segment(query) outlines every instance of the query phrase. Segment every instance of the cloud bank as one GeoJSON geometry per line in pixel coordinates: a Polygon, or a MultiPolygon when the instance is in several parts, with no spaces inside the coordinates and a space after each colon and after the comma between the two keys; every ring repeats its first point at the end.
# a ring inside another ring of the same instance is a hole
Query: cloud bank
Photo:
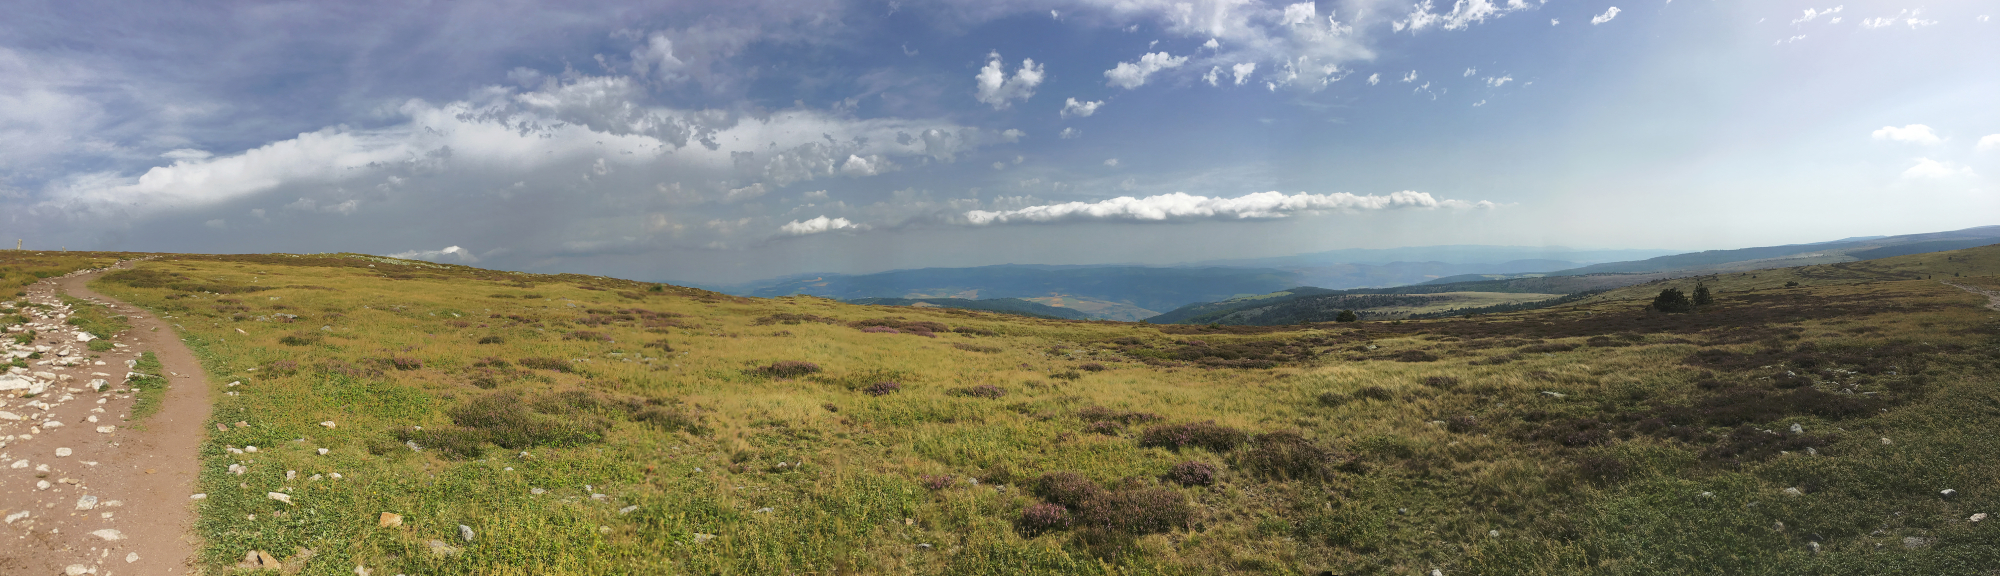
{"type": "Polygon", "coordinates": [[[1292,215],[1332,211],[1368,211],[1408,208],[1494,208],[1494,203],[1483,201],[1440,200],[1425,192],[1401,191],[1385,195],[1358,195],[1347,193],[1315,194],[1307,193],[1287,194],[1271,191],[1230,198],[1198,196],[1179,192],[1142,198],[1120,197],[1094,202],[1070,202],[999,211],[972,210],[963,214],[967,223],[978,225],[1098,220],[1156,222],[1205,220],[1231,220],[1284,218],[1292,215]]]}

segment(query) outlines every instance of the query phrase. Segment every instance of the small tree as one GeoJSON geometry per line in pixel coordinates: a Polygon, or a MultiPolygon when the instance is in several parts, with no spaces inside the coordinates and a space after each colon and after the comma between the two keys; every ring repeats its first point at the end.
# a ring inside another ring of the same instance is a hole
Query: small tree
{"type": "Polygon", "coordinates": [[[1705,306],[1713,303],[1713,298],[1708,288],[1703,283],[1698,283],[1692,295],[1692,304],[1696,306],[1705,306]]]}
{"type": "Polygon", "coordinates": [[[1358,315],[1352,310],[1342,310],[1336,317],[1336,322],[1354,322],[1358,321],[1358,315]]]}
{"type": "Polygon", "coordinates": [[[1674,288],[1668,288],[1662,290],[1650,307],[1661,312],[1676,313],[1692,312],[1693,304],[1684,293],[1674,288]]]}

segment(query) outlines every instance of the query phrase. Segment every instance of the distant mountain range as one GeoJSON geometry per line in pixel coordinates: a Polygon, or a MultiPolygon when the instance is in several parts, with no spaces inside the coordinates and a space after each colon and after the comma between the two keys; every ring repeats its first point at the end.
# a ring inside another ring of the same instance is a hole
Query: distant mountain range
{"type": "Polygon", "coordinates": [[[971,303],[1017,298],[1020,302],[978,304],[992,310],[1064,318],[1069,310],[1091,318],[1130,321],[1145,319],[1154,323],[1230,321],[1252,322],[1294,321],[1362,302],[1394,303],[1400,314],[1428,309],[1422,302],[1486,302],[1511,307],[1518,298],[1457,296],[1416,299],[1355,299],[1351,296],[1474,293],[1563,295],[1622,287],[1670,277],[1862,260],[1965,248],[2000,242],[2000,225],[1954,231],[1894,236],[1854,237],[1830,242],[1683,253],[1660,250],[1579,250],[1566,248],[1471,245],[1339,250],[1283,257],[1209,261],[1183,267],[1006,265],[963,268],[927,268],[856,275],[804,274],[712,289],[733,294],[764,297],[804,294],[845,300],[874,299],[868,303],[973,308],[971,303]],[[1301,307],[1293,311],[1270,308],[1281,305],[1301,307]]]}
{"type": "Polygon", "coordinates": [[[1091,315],[1075,309],[1055,307],[1016,298],[1004,298],[981,300],[957,298],[860,298],[846,301],[852,304],[890,306],[937,307],[977,310],[1045,318],[1078,320],[1091,319],[1091,315]]]}

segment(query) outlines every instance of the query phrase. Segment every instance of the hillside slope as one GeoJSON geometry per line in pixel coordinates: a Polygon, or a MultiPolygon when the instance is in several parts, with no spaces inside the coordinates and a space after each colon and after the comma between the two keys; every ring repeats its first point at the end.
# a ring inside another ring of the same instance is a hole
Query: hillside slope
{"type": "Polygon", "coordinates": [[[2000,382],[2000,319],[1983,297],[1919,276],[1958,273],[1965,284],[1996,285],[1988,250],[1879,259],[1870,270],[1817,267],[1787,272],[1804,285],[1719,290],[1717,303],[1686,315],[1645,311],[1648,286],[1615,298],[1473,319],[1259,327],[1052,321],[956,309],[860,307],[816,298],[761,299],[598,277],[522,274],[355,255],[169,256],[99,280],[94,287],[170,317],[211,373],[216,425],[201,456],[203,568],[220,573],[252,551],[268,551],[308,574],[560,574],[1201,574],[1205,573],[1774,574],[1978,573],[1989,568],[2000,533],[1967,518],[2000,509],[2000,382]]]}
{"type": "Polygon", "coordinates": [[[1073,309],[1055,307],[1016,298],[1005,298],[982,300],[975,300],[955,298],[863,298],[846,301],[857,305],[938,307],[985,311],[1045,318],[1081,320],[1091,318],[1089,314],[1073,309]]]}

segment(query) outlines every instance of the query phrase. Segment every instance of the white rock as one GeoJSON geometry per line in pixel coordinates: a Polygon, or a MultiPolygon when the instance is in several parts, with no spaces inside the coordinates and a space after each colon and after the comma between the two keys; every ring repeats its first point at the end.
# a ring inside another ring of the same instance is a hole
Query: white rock
{"type": "Polygon", "coordinates": [[[45,490],[51,487],[51,484],[45,480],[41,480],[36,483],[37,490],[45,490]]]}
{"type": "Polygon", "coordinates": [[[474,531],[469,526],[463,525],[458,526],[459,533],[462,539],[467,542],[472,542],[475,536],[474,531]]]}
{"type": "Polygon", "coordinates": [[[631,505],[620,509],[618,512],[622,515],[629,514],[638,510],[639,506],[635,505],[631,505]]]}
{"type": "Polygon", "coordinates": [[[1957,491],[1953,489],[1945,489],[1940,491],[1940,495],[1944,497],[1951,497],[1955,495],[1957,491]]]}
{"type": "Polygon", "coordinates": [[[1801,434],[1805,432],[1805,431],[1802,425],[1797,423],[1793,423],[1790,427],[1790,432],[1794,434],[1801,434]]]}
{"type": "Polygon", "coordinates": [[[267,498],[271,500],[282,502],[288,504],[292,504],[291,496],[290,495],[278,492],[267,492],[267,498]]]}
{"type": "Polygon", "coordinates": [[[92,535],[107,541],[115,541],[124,539],[124,535],[119,530],[113,529],[101,529],[89,533],[92,535]]]}
{"type": "Polygon", "coordinates": [[[323,421],[318,424],[326,428],[331,429],[336,428],[336,423],[333,421],[323,421]]]}
{"type": "Polygon", "coordinates": [[[73,564],[65,567],[64,572],[65,576],[82,576],[91,572],[90,567],[80,564],[73,564]]]}
{"type": "Polygon", "coordinates": [[[1985,513],[1976,513],[1967,518],[1969,523],[1977,524],[1985,520],[1989,516],[1985,513]]]}
{"type": "Polygon", "coordinates": [[[5,524],[11,524],[19,520],[26,518],[30,515],[30,512],[24,510],[8,514],[4,519],[5,524]]]}
{"type": "Polygon", "coordinates": [[[1795,487],[1790,487],[1783,490],[1783,494],[1788,497],[1795,497],[1802,496],[1803,492],[1799,489],[1795,487]]]}
{"type": "Polygon", "coordinates": [[[95,429],[99,433],[112,433],[116,430],[117,426],[100,426],[95,429]]]}
{"type": "Polygon", "coordinates": [[[25,418],[9,411],[0,411],[0,420],[17,421],[22,420],[25,418]]]}
{"type": "Polygon", "coordinates": [[[255,446],[245,446],[243,452],[254,453],[258,452],[258,448],[255,446]]]}
{"type": "Polygon", "coordinates": [[[94,379],[89,382],[89,386],[95,391],[101,392],[109,383],[104,379],[100,378],[98,379],[94,379]]]}
{"type": "Polygon", "coordinates": [[[79,497],[75,505],[75,510],[90,510],[95,509],[98,505],[98,497],[90,495],[86,495],[79,497]]]}
{"type": "Polygon", "coordinates": [[[1551,391],[1543,391],[1542,394],[1558,399],[1565,398],[1567,395],[1559,392],[1551,391]]]}
{"type": "Polygon", "coordinates": [[[247,472],[247,467],[241,464],[230,464],[227,469],[231,474],[238,475],[242,475],[247,472]]]}
{"type": "Polygon", "coordinates": [[[56,457],[70,457],[73,453],[73,449],[66,447],[57,447],[54,452],[56,457]]]}
{"type": "Polygon", "coordinates": [[[76,336],[76,341],[86,343],[97,338],[86,332],[79,332],[76,336]]]}
{"type": "Polygon", "coordinates": [[[136,552],[128,553],[128,554],[125,558],[125,560],[128,564],[136,562],[140,557],[136,552]]]}
{"type": "Polygon", "coordinates": [[[204,493],[198,493],[192,494],[189,498],[192,500],[202,500],[207,498],[207,495],[204,493]]]}
{"type": "Polygon", "coordinates": [[[1886,446],[1895,444],[1891,439],[1885,437],[1880,439],[1880,443],[1886,446]]]}
{"type": "Polygon", "coordinates": [[[325,455],[329,453],[329,449],[325,448],[318,448],[316,452],[320,455],[325,455]]]}

